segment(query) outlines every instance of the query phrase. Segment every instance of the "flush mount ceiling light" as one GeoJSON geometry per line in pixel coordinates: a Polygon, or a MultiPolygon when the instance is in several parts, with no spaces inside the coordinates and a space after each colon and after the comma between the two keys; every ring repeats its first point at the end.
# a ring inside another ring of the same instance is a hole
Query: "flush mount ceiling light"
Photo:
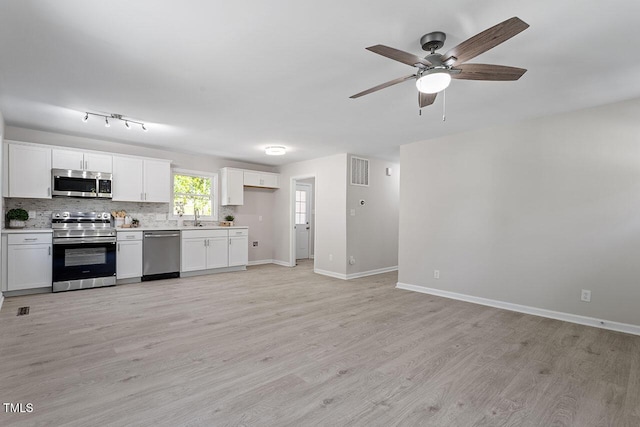
{"type": "Polygon", "coordinates": [[[430,94],[434,94],[440,92],[448,87],[452,78],[447,69],[443,69],[435,68],[424,72],[417,80],[416,85],[419,92],[430,94]]]}
{"type": "Polygon", "coordinates": [[[265,148],[265,154],[270,155],[284,155],[286,152],[286,148],[283,146],[270,146],[265,148]]]}
{"type": "Polygon", "coordinates": [[[105,127],[110,127],[109,119],[114,119],[119,120],[124,122],[126,129],[131,129],[130,122],[141,126],[141,129],[147,133],[148,129],[144,123],[125,118],[120,114],[113,114],[107,115],[95,113],[85,112],[85,115],[83,117],[83,122],[87,122],[89,118],[89,114],[90,115],[98,117],[101,117],[105,119],[105,127]]]}

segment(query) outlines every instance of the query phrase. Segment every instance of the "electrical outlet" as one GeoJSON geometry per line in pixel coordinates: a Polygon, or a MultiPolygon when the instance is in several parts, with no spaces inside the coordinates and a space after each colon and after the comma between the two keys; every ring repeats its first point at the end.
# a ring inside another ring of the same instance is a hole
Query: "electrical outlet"
{"type": "Polygon", "coordinates": [[[350,256],[348,261],[350,265],[354,265],[356,262],[356,260],[354,256],[350,256]]]}
{"type": "Polygon", "coordinates": [[[329,254],[329,261],[332,261],[333,259],[333,255],[331,254],[329,254]]]}
{"type": "Polygon", "coordinates": [[[434,277],[435,279],[439,279],[440,277],[440,271],[438,270],[434,270],[434,277]]]}
{"type": "Polygon", "coordinates": [[[592,291],[583,289],[581,292],[581,301],[586,302],[591,302],[591,292],[592,291]]]}
{"type": "Polygon", "coordinates": [[[350,216],[355,216],[356,214],[356,210],[354,209],[350,209],[350,216]]]}
{"type": "Polygon", "coordinates": [[[263,218],[261,214],[258,218],[258,219],[260,222],[264,219],[263,218]]]}
{"type": "Polygon", "coordinates": [[[258,241],[254,241],[252,242],[253,246],[254,247],[258,247],[258,241]]]}

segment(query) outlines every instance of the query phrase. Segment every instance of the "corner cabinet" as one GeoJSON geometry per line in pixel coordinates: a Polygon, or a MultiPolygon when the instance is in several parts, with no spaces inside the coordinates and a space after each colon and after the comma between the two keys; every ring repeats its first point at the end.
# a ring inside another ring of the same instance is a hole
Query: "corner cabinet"
{"type": "Polygon", "coordinates": [[[243,195],[244,177],[244,173],[243,169],[225,168],[220,169],[221,181],[221,205],[225,206],[230,205],[243,205],[244,201],[243,195]]]}
{"type": "Polygon", "coordinates": [[[113,201],[153,202],[168,203],[170,200],[171,189],[170,188],[171,176],[170,161],[144,159],[133,157],[113,156],[113,201]]]}
{"type": "Polygon", "coordinates": [[[229,230],[224,229],[206,230],[183,230],[181,234],[181,275],[184,276],[237,270],[245,269],[248,261],[248,229],[244,228],[238,229],[234,228],[229,230]]]}
{"type": "Polygon", "coordinates": [[[52,151],[50,147],[41,147],[30,145],[8,143],[8,149],[7,174],[5,177],[7,181],[7,185],[4,192],[4,197],[29,198],[51,199],[51,153],[52,151]]]}

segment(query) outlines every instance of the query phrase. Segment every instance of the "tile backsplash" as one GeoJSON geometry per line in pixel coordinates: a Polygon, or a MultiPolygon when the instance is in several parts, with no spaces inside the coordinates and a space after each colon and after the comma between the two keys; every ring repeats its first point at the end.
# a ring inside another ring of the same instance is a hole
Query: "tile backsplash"
{"type": "MultiPolygon", "coordinates": [[[[20,208],[30,211],[35,211],[36,217],[27,219],[26,228],[51,228],[51,215],[53,211],[98,212],[107,212],[124,210],[133,218],[138,218],[141,227],[172,227],[177,225],[177,220],[166,219],[170,209],[170,203],[118,202],[105,200],[59,197],[55,197],[51,199],[38,199],[4,198],[4,205],[5,212],[11,209],[20,208]]],[[[235,208],[231,206],[219,206],[219,218],[223,220],[226,215],[234,215],[235,208]]],[[[206,225],[216,225],[217,222],[202,221],[206,225]]],[[[185,220],[185,225],[194,222],[185,220]]],[[[2,218],[4,225],[4,214],[2,218]]]]}

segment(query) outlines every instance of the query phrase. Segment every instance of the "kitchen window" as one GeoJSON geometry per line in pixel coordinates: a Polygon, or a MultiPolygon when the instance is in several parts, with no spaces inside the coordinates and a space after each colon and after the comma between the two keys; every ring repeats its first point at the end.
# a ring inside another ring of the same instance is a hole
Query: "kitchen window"
{"type": "Polygon", "coordinates": [[[172,173],[173,190],[172,195],[172,217],[179,218],[182,211],[182,219],[194,219],[194,210],[198,209],[200,217],[204,220],[218,220],[218,204],[217,183],[218,177],[216,173],[211,173],[174,169],[172,173]]]}

